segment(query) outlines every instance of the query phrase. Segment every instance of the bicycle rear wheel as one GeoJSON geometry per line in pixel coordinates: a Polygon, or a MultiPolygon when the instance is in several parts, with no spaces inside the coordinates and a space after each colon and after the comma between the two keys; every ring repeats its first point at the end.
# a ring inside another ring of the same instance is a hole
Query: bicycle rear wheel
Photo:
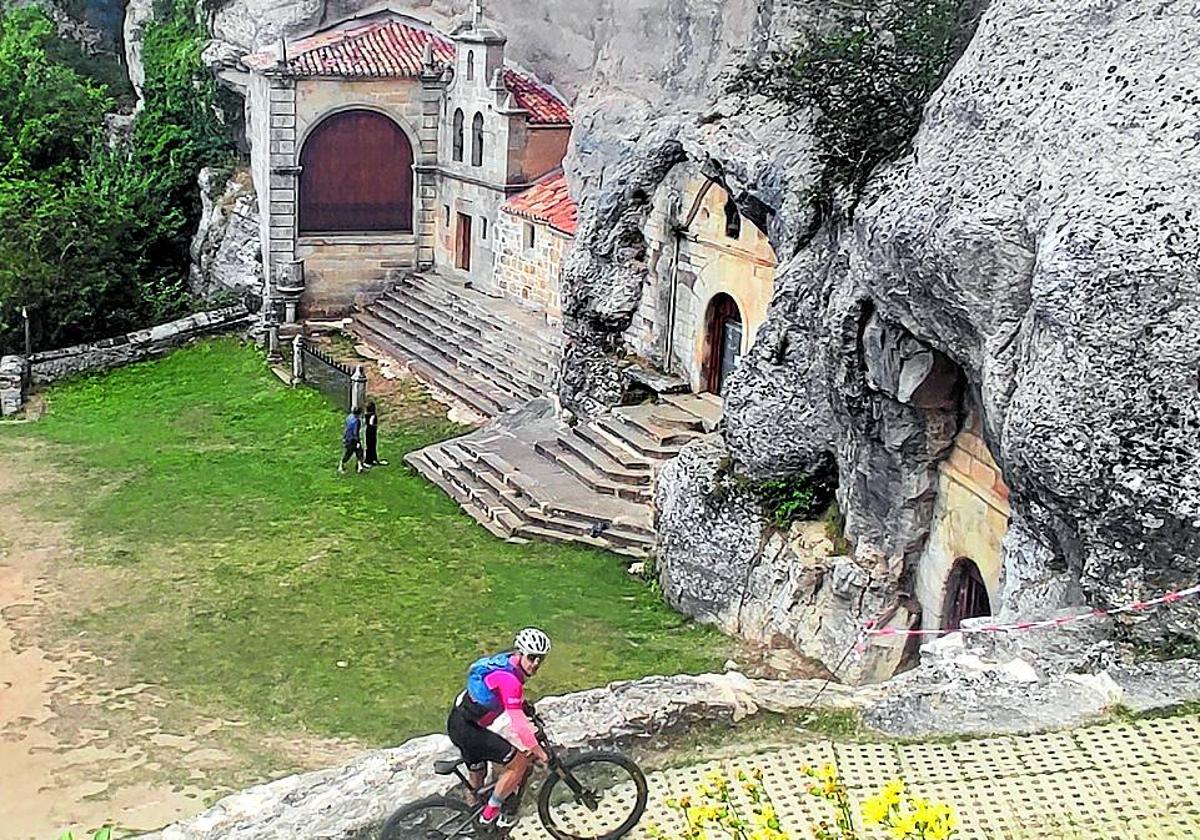
{"type": "Polygon", "coordinates": [[[380,840],[449,840],[453,838],[474,838],[474,810],[464,802],[444,796],[427,797],[400,808],[389,817],[380,834],[380,840]]]}
{"type": "Polygon", "coordinates": [[[547,831],[557,840],[617,840],[629,832],[637,823],[646,808],[648,793],[646,780],[640,768],[628,757],[616,752],[591,752],[568,758],[561,763],[561,774],[553,770],[539,794],[538,803],[539,816],[547,831]]]}

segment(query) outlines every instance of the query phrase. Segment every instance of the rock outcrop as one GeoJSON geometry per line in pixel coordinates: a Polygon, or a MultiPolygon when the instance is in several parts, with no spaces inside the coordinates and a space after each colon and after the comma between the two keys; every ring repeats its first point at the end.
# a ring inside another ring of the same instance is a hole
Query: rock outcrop
{"type": "MultiPolygon", "coordinates": [[[[243,299],[248,295],[262,295],[263,279],[257,195],[248,169],[233,172],[205,167],[198,176],[203,211],[191,246],[190,291],[203,299],[233,295],[243,299]]],[[[248,308],[257,308],[252,301],[248,308]]]]}
{"type": "MultiPolygon", "coordinates": [[[[756,479],[806,469],[829,451],[837,454],[842,505],[859,569],[902,601],[930,532],[937,469],[972,405],[982,417],[983,438],[1011,493],[1011,522],[1005,542],[1001,605],[1007,614],[1048,614],[1068,602],[1119,605],[1200,579],[1200,266],[1200,223],[1190,195],[1198,173],[1200,3],[994,0],[965,54],[930,103],[910,154],[874,175],[851,222],[822,230],[797,251],[797,235],[812,219],[802,198],[815,170],[802,112],[767,142],[753,127],[771,124],[777,103],[755,98],[719,102],[697,120],[687,103],[636,128],[584,117],[576,143],[575,172],[588,181],[577,245],[562,279],[569,344],[561,397],[570,406],[591,413],[622,398],[615,360],[645,279],[638,230],[659,172],[682,157],[703,162],[744,207],[765,208],[762,221],[780,260],[769,319],[731,380],[723,432],[733,471],[756,479]],[[593,167],[589,151],[624,148],[621,161],[593,167]]],[[[713,470],[682,463],[663,472],[662,563],[668,591],[699,593],[703,583],[686,572],[706,556],[713,581],[737,580],[762,541],[750,509],[704,517],[680,512],[702,505],[713,470]]],[[[1129,620],[1125,629],[1153,644],[1197,636],[1197,606],[1179,606],[1129,620]]],[[[753,584],[717,585],[691,608],[707,618],[740,614],[753,584]]]]}

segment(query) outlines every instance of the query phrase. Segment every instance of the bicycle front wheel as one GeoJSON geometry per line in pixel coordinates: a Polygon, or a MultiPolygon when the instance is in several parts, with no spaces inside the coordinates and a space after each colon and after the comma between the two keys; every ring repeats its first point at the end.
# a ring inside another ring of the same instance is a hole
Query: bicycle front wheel
{"type": "Polygon", "coordinates": [[[380,840],[450,840],[454,838],[474,838],[473,809],[462,801],[444,796],[430,796],[400,808],[389,817],[380,834],[380,840]]]}
{"type": "Polygon", "coordinates": [[[549,777],[539,793],[538,804],[539,817],[548,832],[557,840],[617,840],[629,832],[638,822],[646,808],[648,796],[647,782],[640,768],[628,757],[616,752],[591,752],[568,758],[549,777]]]}

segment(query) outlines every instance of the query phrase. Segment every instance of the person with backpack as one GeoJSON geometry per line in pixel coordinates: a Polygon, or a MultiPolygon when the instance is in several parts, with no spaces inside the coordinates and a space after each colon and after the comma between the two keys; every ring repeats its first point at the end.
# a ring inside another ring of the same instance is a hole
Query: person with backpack
{"type": "Polygon", "coordinates": [[[338,474],[344,474],[346,464],[352,456],[356,458],[357,464],[357,472],[362,473],[365,469],[363,450],[360,437],[362,424],[361,419],[362,409],[355,405],[346,419],[342,439],[344,449],[337,470],[338,474]]]}
{"type": "Polygon", "coordinates": [[[476,789],[482,786],[489,761],[502,767],[498,781],[480,816],[481,826],[508,830],[516,821],[518,804],[512,794],[520,788],[534,761],[545,765],[548,760],[525,710],[524,683],[537,672],[550,649],[550,640],[542,630],[529,627],[517,632],[512,650],[477,659],[469,668],[466,688],[456,698],[447,721],[448,735],[466,762],[471,786],[476,789]]]}

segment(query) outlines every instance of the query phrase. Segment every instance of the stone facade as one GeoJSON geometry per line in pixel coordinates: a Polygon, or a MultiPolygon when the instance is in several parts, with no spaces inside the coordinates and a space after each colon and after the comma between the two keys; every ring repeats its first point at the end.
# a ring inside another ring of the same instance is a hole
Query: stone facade
{"type": "Polygon", "coordinates": [[[503,202],[561,163],[570,132],[566,109],[550,91],[504,65],[505,38],[476,22],[447,41],[422,22],[390,11],[332,26],[314,36],[288,44],[292,61],[284,64],[278,52],[267,51],[244,58],[249,73],[226,70],[223,77],[246,90],[252,168],[263,212],[260,224],[267,276],[282,285],[303,277],[302,316],[348,313],[357,296],[381,290],[392,270],[440,269],[493,294],[494,230],[503,202]],[[302,176],[301,155],[312,132],[331,116],[355,109],[385,114],[404,134],[413,153],[412,231],[299,233],[298,219],[302,176]],[[408,42],[396,48],[398,55],[383,55],[374,49],[352,47],[345,52],[358,56],[350,66],[322,54],[308,64],[295,63],[341,38],[394,22],[404,38],[417,32],[425,41],[425,56],[415,59],[402,51],[420,50],[408,42]],[[476,114],[481,118],[482,154],[474,154],[476,114]],[[461,146],[455,141],[455,112],[461,112],[461,146]],[[420,68],[399,66],[407,60],[420,60],[420,68]],[[468,268],[462,268],[464,245],[469,251],[468,268]],[[526,96],[519,104],[513,91],[526,96]],[[332,66],[312,68],[324,60],[332,66]]]}
{"type": "Polygon", "coordinates": [[[701,173],[695,164],[675,167],[657,189],[643,231],[647,245],[647,272],[638,308],[624,339],[635,352],[663,369],[683,376],[695,392],[705,390],[704,371],[710,340],[705,319],[712,299],[722,292],[736,301],[743,325],[741,353],[748,351],[765,319],[772,292],[776,261],[769,239],[754,223],[738,214],[736,236],[726,230],[726,208],[732,199],[724,188],[701,173]]]}
{"type": "Polygon", "coordinates": [[[964,559],[974,562],[987,586],[989,602],[994,608],[1001,603],[1001,581],[1003,566],[1003,541],[1007,532],[1010,513],[1009,492],[999,469],[984,440],[978,412],[973,410],[955,439],[949,454],[938,467],[937,492],[929,538],[916,570],[916,595],[922,607],[922,626],[926,629],[943,628],[943,610],[947,594],[947,582],[955,562],[964,559]]]}
{"type": "Polygon", "coordinates": [[[508,298],[529,303],[545,311],[551,320],[561,319],[561,306],[559,277],[564,259],[571,246],[573,238],[547,224],[529,220],[503,211],[498,217],[495,236],[495,286],[498,292],[508,298]],[[531,248],[528,244],[530,237],[534,241],[531,248]]]}

